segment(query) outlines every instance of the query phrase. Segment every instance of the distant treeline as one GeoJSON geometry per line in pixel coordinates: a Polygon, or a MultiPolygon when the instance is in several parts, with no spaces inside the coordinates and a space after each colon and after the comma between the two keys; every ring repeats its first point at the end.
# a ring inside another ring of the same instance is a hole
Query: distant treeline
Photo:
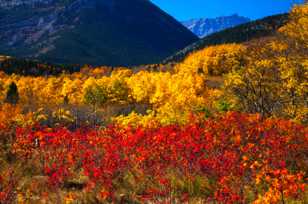
{"type": "MultiPolygon", "coordinates": [[[[56,76],[62,74],[70,74],[74,73],[79,72],[85,73],[90,72],[98,68],[100,71],[104,70],[104,75],[109,75],[113,70],[118,69],[125,68],[127,67],[117,67],[103,66],[95,67],[88,65],[81,65],[57,64],[45,63],[37,60],[23,59],[16,58],[5,56],[0,56],[0,71],[1,71],[9,75],[14,74],[25,76],[56,76]]],[[[142,65],[129,68],[134,72],[138,72],[142,70],[153,71],[170,71],[175,64],[164,64],[166,65],[158,64],[151,64],[147,65],[142,65]]]]}
{"type": "Polygon", "coordinates": [[[20,59],[8,57],[3,57],[0,61],[0,71],[2,71],[6,73],[7,74],[15,74],[27,76],[39,76],[58,75],[64,73],[69,73],[78,72],[82,69],[80,65],[71,65],[57,64],[57,65],[49,63],[44,63],[39,61],[27,59],[20,59]]]}

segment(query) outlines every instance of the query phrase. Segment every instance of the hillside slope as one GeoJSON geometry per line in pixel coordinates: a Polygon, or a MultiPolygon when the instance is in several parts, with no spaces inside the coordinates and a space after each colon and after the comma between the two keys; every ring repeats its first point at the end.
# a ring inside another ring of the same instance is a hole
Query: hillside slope
{"type": "Polygon", "coordinates": [[[215,33],[208,36],[188,46],[187,47],[164,60],[164,63],[176,62],[182,60],[191,53],[198,50],[202,49],[208,46],[221,44],[228,43],[238,43],[247,42],[254,39],[270,36],[274,34],[281,26],[285,25],[288,19],[288,14],[279,14],[281,15],[276,15],[268,17],[255,21],[254,21],[215,33]]]}
{"type": "Polygon", "coordinates": [[[16,0],[12,1],[4,0],[0,0],[0,54],[20,57],[33,58],[53,63],[65,63],[98,65],[102,64],[115,66],[124,65],[134,65],[158,62],[175,52],[196,41],[197,37],[177,21],[147,0],[50,0],[46,1],[36,0],[16,0]]]}

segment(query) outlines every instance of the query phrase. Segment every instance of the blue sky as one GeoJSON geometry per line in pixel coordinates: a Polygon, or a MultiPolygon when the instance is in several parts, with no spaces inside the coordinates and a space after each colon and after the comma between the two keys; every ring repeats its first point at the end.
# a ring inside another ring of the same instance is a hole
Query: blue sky
{"type": "Polygon", "coordinates": [[[289,11],[290,8],[293,3],[300,3],[304,0],[152,0],[152,2],[159,6],[162,9],[174,17],[179,20],[185,20],[193,18],[204,17],[212,18],[213,17],[222,16],[226,15],[237,14],[248,17],[252,19],[257,19],[262,17],[285,12],[289,11]]]}

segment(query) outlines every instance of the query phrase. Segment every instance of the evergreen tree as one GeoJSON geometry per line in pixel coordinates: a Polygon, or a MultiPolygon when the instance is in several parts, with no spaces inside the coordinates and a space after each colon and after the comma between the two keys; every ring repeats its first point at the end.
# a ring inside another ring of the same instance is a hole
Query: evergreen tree
{"type": "Polygon", "coordinates": [[[8,90],[6,94],[6,97],[5,102],[8,103],[16,105],[18,103],[19,99],[18,87],[17,86],[13,81],[9,86],[8,90]]]}

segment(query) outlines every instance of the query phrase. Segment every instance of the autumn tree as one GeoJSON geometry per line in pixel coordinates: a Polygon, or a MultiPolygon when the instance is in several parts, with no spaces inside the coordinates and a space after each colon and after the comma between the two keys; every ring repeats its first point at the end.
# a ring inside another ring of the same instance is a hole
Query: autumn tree
{"type": "Polygon", "coordinates": [[[190,55],[182,62],[177,65],[176,68],[179,71],[195,72],[213,76],[220,76],[235,70],[237,70],[241,67],[246,48],[244,45],[236,44],[222,44],[224,45],[211,46],[195,52],[190,55]]]}
{"type": "Polygon", "coordinates": [[[308,19],[308,5],[299,7],[295,7],[290,14],[290,22],[279,30],[276,36],[270,39],[262,39],[250,44],[245,57],[245,62],[243,68],[237,71],[232,72],[225,80],[225,87],[227,92],[236,97],[236,102],[241,110],[249,112],[258,112],[265,116],[274,116],[291,118],[303,122],[307,121],[308,111],[307,96],[308,98],[308,65],[307,61],[308,51],[307,41],[308,31],[307,25],[308,19]]]}

